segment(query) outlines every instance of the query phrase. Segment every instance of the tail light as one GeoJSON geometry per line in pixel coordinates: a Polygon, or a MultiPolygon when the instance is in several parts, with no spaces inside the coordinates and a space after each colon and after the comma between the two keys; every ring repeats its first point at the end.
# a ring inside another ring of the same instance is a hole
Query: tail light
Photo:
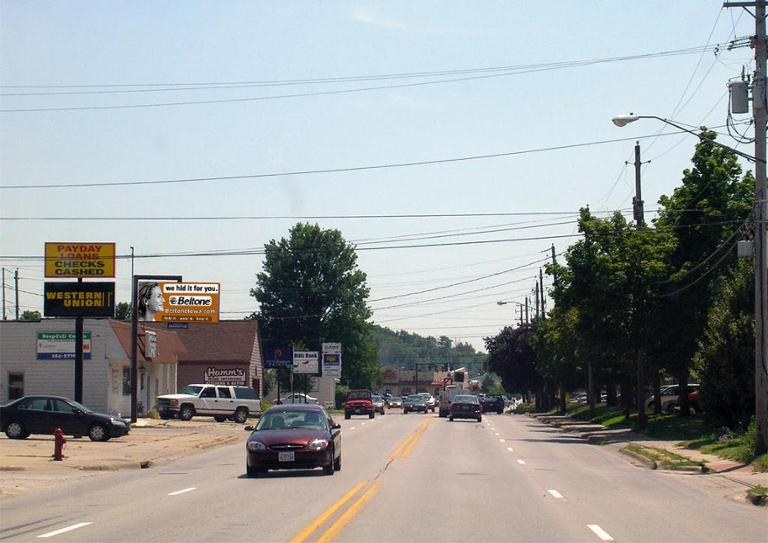
{"type": "Polygon", "coordinates": [[[451,410],[454,411],[458,410],[459,406],[457,403],[453,403],[451,406],[451,410]]]}

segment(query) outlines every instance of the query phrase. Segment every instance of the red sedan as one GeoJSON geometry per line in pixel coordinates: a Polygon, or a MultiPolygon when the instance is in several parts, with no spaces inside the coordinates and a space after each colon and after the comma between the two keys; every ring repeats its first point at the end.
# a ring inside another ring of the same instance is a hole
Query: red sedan
{"type": "Polygon", "coordinates": [[[341,434],[340,425],[334,422],[322,406],[311,404],[289,404],[271,407],[264,412],[258,424],[253,430],[246,443],[246,465],[248,477],[253,477],[264,474],[269,470],[290,469],[312,469],[320,467],[326,475],[332,475],[341,469],[341,434]]]}

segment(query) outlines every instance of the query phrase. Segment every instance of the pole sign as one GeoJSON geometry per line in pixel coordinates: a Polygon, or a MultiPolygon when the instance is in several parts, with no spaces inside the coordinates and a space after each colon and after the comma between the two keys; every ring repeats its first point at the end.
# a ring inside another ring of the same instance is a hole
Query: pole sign
{"type": "MultiPolygon", "coordinates": [[[[37,360],[74,360],[75,356],[75,332],[37,332],[37,360]]],[[[83,359],[91,359],[92,333],[88,331],[83,333],[83,359]]]]}
{"type": "Polygon", "coordinates": [[[292,368],[293,364],[293,352],[291,347],[280,346],[274,347],[264,348],[264,368],[269,369],[292,368]]]}
{"type": "Polygon", "coordinates": [[[115,243],[75,242],[45,242],[45,278],[80,278],[84,277],[97,278],[115,278],[115,243]]]}
{"type": "Polygon", "coordinates": [[[322,373],[323,377],[341,378],[341,343],[322,343],[322,373]]]}
{"type": "Polygon", "coordinates": [[[294,351],[293,356],[293,373],[298,374],[317,374],[319,369],[319,353],[316,351],[294,351]]]}
{"type": "Polygon", "coordinates": [[[139,320],[169,322],[195,322],[214,323],[219,321],[219,306],[220,284],[211,282],[139,282],[137,303],[139,320]]]}
{"type": "Polygon", "coordinates": [[[114,317],[115,307],[115,282],[91,282],[87,283],[59,282],[44,282],[44,315],[48,317],[114,317]]]}

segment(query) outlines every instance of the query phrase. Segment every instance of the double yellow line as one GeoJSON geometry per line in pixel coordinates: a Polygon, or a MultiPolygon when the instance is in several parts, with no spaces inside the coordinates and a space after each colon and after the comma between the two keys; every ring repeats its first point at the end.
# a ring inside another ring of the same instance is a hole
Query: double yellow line
{"type": "MultiPolygon", "coordinates": [[[[318,539],[317,543],[330,543],[344,527],[352,520],[379,489],[383,483],[377,481],[372,484],[362,495],[358,497],[318,539]]],[[[289,542],[292,543],[304,543],[316,530],[322,526],[364,488],[368,485],[368,481],[360,481],[341,498],[317,517],[289,542]]],[[[402,442],[389,457],[389,461],[407,458],[411,453],[418,442],[435,419],[431,418],[425,421],[402,442]]]]}

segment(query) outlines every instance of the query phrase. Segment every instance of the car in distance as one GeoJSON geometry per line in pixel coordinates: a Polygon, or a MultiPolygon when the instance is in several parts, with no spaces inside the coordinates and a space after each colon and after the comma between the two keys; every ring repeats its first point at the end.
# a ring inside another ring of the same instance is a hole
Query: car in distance
{"type": "Polygon", "coordinates": [[[387,407],[392,408],[402,408],[403,401],[401,397],[397,396],[389,396],[386,400],[387,407]]]}
{"type": "Polygon", "coordinates": [[[372,395],[372,400],[374,412],[379,413],[383,416],[385,413],[385,402],[383,398],[379,395],[372,395]]]}
{"type": "Polygon", "coordinates": [[[453,397],[449,417],[449,421],[452,421],[457,418],[472,418],[480,422],[482,421],[482,408],[477,396],[471,395],[458,395],[453,397]]]}
{"type": "Polygon", "coordinates": [[[248,477],[254,477],[264,474],[269,470],[322,468],[325,475],[332,475],[341,469],[341,434],[340,425],[334,422],[328,413],[322,406],[315,404],[286,404],[271,407],[264,412],[255,428],[249,426],[245,428],[252,431],[246,443],[246,469],[248,477]]]}
{"type": "Polygon", "coordinates": [[[425,399],[423,395],[418,394],[414,394],[406,397],[403,402],[403,414],[407,414],[410,412],[420,412],[427,413],[428,407],[425,399]]]}
{"type": "Polygon", "coordinates": [[[371,419],[375,418],[375,414],[372,399],[372,392],[368,389],[355,389],[348,392],[346,401],[343,406],[343,408],[345,415],[345,419],[350,419],[352,415],[367,415],[371,419]]]}
{"type": "Polygon", "coordinates": [[[176,416],[181,420],[188,421],[194,416],[212,416],[218,423],[230,419],[242,425],[251,414],[258,414],[261,410],[261,403],[257,392],[250,387],[238,386],[203,384],[190,384],[183,388],[179,393],[157,396],[157,408],[161,418],[166,419],[176,416]]]}
{"type": "Polygon", "coordinates": [[[130,423],[120,418],[95,412],[79,403],[67,398],[55,396],[26,396],[0,407],[0,430],[5,432],[9,439],[23,439],[32,434],[43,434],[52,435],[56,428],[61,428],[65,435],[79,436],[88,435],[92,441],[105,441],[128,434],[130,430],[130,423]]]}
{"type": "MultiPolygon", "coordinates": [[[[660,393],[662,410],[668,413],[672,413],[679,408],[679,397],[681,389],[680,384],[674,384],[661,387],[661,395],[660,393]]],[[[699,389],[699,384],[693,383],[688,383],[688,393],[697,392],[699,389]]],[[[654,407],[654,398],[653,394],[647,402],[647,407],[651,409],[654,407]]]]}
{"type": "Polygon", "coordinates": [[[318,399],[307,394],[299,393],[294,393],[289,395],[276,399],[274,403],[278,405],[283,404],[308,403],[315,404],[319,404],[318,399]]]}
{"type": "Polygon", "coordinates": [[[435,411],[436,404],[436,400],[431,394],[427,392],[422,392],[424,393],[417,393],[420,395],[425,398],[425,403],[426,403],[429,410],[434,413],[435,411]]]}
{"type": "Polygon", "coordinates": [[[481,399],[481,409],[483,413],[490,412],[495,412],[498,414],[502,414],[505,406],[505,402],[503,397],[499,395],[487,395],[481,399]]]}

